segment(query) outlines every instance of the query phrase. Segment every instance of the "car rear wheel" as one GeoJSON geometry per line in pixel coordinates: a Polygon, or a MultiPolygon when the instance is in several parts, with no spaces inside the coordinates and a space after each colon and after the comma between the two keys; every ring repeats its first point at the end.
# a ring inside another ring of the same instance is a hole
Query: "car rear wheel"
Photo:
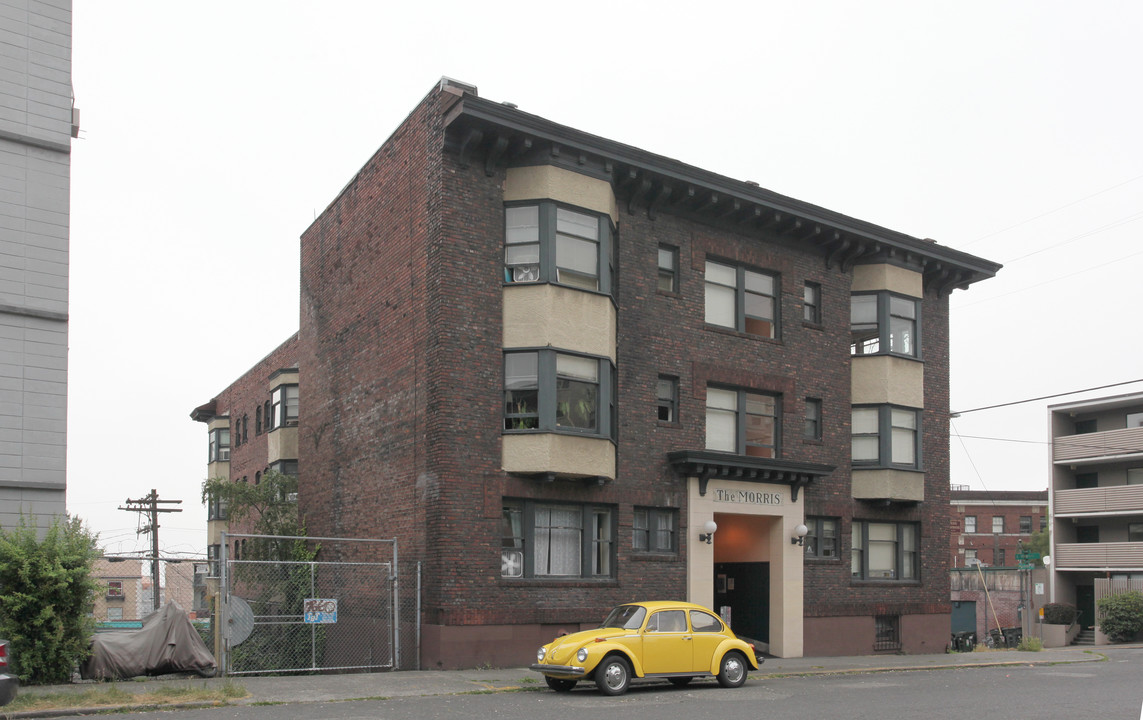
{"type": "Polygon", "coordinates": [[[630,682],[630,668],[626,660],[619,656],[609,656],[600,663],[595,672],[594,677],[597,687],[603,694],[613,696],[621,695],[628,689],[630,682]]]}
{"type": "Polygon", "coordinates": [[[735,688],[743,685],[747,677],[748,666],[744,657],[736,651],[726,653],[722,659],[717,679],[720,685],[725,688],[735,688]]]}
{"type": "Polygon", "coordinates": [[[546,684],[553,690],[557,692],[570,692],[577,684],[576,680],[549,677],[545,676],[546,684]]]}
{"type": "Polygon", "coordinates": [[[676,687],[683,687],[689,684],[693,679],[693,677],[672,677],[668,679],[671,684],[676,687]]]}

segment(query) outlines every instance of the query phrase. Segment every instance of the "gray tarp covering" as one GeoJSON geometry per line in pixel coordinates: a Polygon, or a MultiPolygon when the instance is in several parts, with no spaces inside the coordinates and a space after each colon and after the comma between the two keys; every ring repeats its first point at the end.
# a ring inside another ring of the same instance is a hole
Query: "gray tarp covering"
{"type": "Polygon", "coordinates": [[[83,679],[125,679],[137,676],[192,672],[207,676],[213,675],[216,669],[215,659],[182,608],[171,602],[145,618],[141,630],[97,633],[92,640],[92,656],[81,665],[80,674],[83,679]]]}

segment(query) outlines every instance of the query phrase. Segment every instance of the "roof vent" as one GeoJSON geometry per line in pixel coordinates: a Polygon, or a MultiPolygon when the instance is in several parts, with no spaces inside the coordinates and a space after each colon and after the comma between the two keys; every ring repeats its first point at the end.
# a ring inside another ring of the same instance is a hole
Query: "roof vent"
{"type": "Polygon", "coordinates": [[[755,187],[760,187],[759,183],[755,181],[751,180],[746,180],[745,183],[750,186],[755,187]]]}
{"type": "Polygon", "coordinates": [[[514,109],[518,109],[518,105],[514,103],[506,101],[503,101],[501,104],[507,107],[514,109]]]}

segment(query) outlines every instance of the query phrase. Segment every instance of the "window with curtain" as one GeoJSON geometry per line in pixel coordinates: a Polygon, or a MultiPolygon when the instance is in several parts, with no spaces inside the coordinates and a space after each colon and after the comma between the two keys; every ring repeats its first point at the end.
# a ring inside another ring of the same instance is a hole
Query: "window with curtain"
{"type": "Polygon", "coordinates": [[[526,500],[505,500],[502,513],[501,576],[505,578],[522,578],[613,577],[615,558],[615,510],[612,506],[554,503],[526,500]]]}

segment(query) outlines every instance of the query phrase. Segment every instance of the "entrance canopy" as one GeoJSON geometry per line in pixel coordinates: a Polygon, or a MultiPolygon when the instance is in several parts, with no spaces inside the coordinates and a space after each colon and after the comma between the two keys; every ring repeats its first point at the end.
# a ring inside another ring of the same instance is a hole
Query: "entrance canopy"
{"type": "Polygon", "coordinates": [[[835,466],[813,463],[787,461],[775,459],[731,454],[706,450],[683,450],[668,453],[668,461],[682,477],[698,477],[700,496],[705,496],[708,482],[712,478],[772,484],[785,484],[791,487],[792,501],[797,502],[799,490],[819,478],[827,476],[835,470],[835,466]]]}

